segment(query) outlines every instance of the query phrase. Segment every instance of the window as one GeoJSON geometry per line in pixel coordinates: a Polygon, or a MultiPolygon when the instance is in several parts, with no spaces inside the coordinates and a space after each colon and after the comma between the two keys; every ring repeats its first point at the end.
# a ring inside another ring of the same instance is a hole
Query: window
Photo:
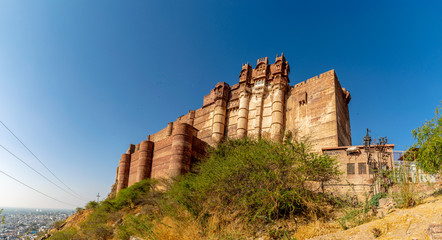
{"type": "Polygon", "coordinates": [[[347,163],[347,175],[354,175],[355,173],[355,164],[353,163],[347,163]]]}
{"type": "Polygon", "coordinates": [[[358,163],[358,174],[365,174],[367,173],[366,168],[366,163],[358,163]]]}

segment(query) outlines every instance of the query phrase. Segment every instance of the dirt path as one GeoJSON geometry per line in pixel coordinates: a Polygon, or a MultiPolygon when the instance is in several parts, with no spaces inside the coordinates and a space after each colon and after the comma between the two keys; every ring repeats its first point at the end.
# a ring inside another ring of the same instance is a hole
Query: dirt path
{"type": "MultiPolygon", "coordinates": [[[[424,203],[413,208],[407,209],[396,209],[392,212],[386,215],[383,219],[379,219],[359,226],[354,228],[325,235],[313,238],[312,240],[345,239],[361,240],[378,239],[404,239],[417,240],[430,239],[427,232],[428,228],[430,224],[442,224],[442,196],[427,198],[424,203]],[[380,230],[380,236],[376,239],[372,229],[376,229],[380,230]]],[[[437,239],[442,239],[442,234],[440,238],[434,238],[437,239]]]]}

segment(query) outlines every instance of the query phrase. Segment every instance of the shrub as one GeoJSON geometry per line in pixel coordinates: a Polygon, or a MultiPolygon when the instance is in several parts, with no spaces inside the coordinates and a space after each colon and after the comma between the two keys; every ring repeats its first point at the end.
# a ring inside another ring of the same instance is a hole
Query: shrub
{"type": "Polygon", "coordinates": [[[57,222],[52,223],[52,227],[58,229],[62,227],[63,226],[65,222],[61,220],[59,221],[55,221],[57,222]]]}
{"type": "Polygon", "coordinates": [[[95,209],[98,205],[99,207],[99,203],[95,201],[90,201],[90,203],[89,201],[85,207],[87,209],[95,209]]]}
{"type": "Polygon", "coordinates": [[[76,213],[78,213],[84,210],[83,208],[79,207],[76,208],[76,213]]]}
{"type": "Polygon", "coordinates": [[[156,239],[153,230],[152,231],[153,226],[152,219],[147,215],[136,215],[130,214],[125,217],[122,224],[118,228],[118,239],[124,239],[122,240],[130,239],[131,236],[143,237],[145,239],[156,239]]]}
{"type": "Polygon", "coordinates": [[[50,240],[60,240],[75,239],[79,239],[75,237],[77,235],[77,231],[75,228],[71,227],[72,228],[65,229],[57,232],[52,235],[49,239],[50,240]]]}
{"type": "Polygon", "coordinates": [[[399,191],[395,192],[393,192],[393,197],[396,202],[400,208],[407,208],[412,207],[416,205],[416,200],[418,197],[414,190],[414,183],[410,182],[404,182],[406,181],[398,183],[399,191]]]}
{"type": "Polygon", "coordinates": [[[146,179],[139,182],[128,188],[121,190],[114,199],[110,199],[103,201],[102,206],[108,210],[116,211],[122,209],[126,207],[130,208],[134,208],[138,204],[148,201],[148,195],[154,192],[157,193],[154,188],[155,188],[157,181],[150,179],[146,179]]]}
{"type": "Polygon", "coordinates": [[[170,192],[172,197],[182,204],[192,213],[197,216],[202,216],[216,212],[221,215],[236,214],[252,221],[259,220],[271,221],[295,214],[319,214],[323,212],[321,206],[328,200],[313,187],[320,186],[321,182],[337,179],[340,174],[336,160],[326,155],[321,155],[310,152],[310,148],[303,142],[293,142],[277,143],[265,140],[237,139],[239,140],[228,140],[220,145],[215,149],[211,149],[207,160],[198,165],[195,172],[182,177],[174,184],[170,192]]]}
{"type": "Polygon", "coordinates": [[[85,236],[86,234],[87,239],[98,239],[105,240],[111,238],[113,234],[113,227],[109,226],[104,223],[99,223],[101,224],[87,225],[82,225],[82,232],[85,236]]]}
{"type": "Polygon", "coordinates": [[[385,198],[387,195],[388,194],[384,193],[380,192],[382,193],[378,193],[373,196],[369,201],[370,205],[376,207],[380,206],[379,205],[379,201],[381,198],[385,198]]]}
{"type": "Polygon", "coordinates": [[[370,221],[370,218],[368,214],[367,214],[369,209],[365,206],[358,206],[358,207],[347,210],[343,210],[345,214],[344,216],[337,219],[339,223],[344,230],[358,226],[367,222],[370,221]]]}
{"type": "Polygon", "coordinates": [[[106,239],[112,235],[113,231],[111,227],[107,225],[106,224],[110,218],[111,212],[107,212],[102,209],[98,208],[96,208],[94,212],[92,212],[90,216],[81,224],[81,232],[89,238],[87,239],[106,239]]]}
{"type": "Polygon", "coordinates": [[[105,200],[100,203],[93,201],[89,202],[86,206],[87,209],[93,209],[93,210],[86,220],[80,225],[80,231],[76,234],[86,238],[84,239],[108,239],[112,237],[114,233],[114,228],[108,223],[115,223],[120,220],[123,214],[121,210],[128,208],[131,209],[135,208],[138,204],[151,203],[159,198],[153,197],[157,194],[161,194],[158,191],[154,190],[156,182],[150,179],[146,179],[137,183],[130,187],[122,190],[117,194],[115,198],[105,200]]]}

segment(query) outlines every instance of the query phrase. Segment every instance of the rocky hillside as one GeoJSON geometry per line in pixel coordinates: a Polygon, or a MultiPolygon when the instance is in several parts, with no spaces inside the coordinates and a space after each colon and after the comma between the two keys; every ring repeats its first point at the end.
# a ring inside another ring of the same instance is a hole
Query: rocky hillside
{"type": "MultiPolygon", "coordinates": [[[[427,191],[433,193],[431,197],[422,198],[412,183],[401,183],[392,188],[389,194],[378,194],[365,201],[355,203],[354,198],[338,197],[312,188],[312,182],[328,181],[339,176],[336,160],[327,155],[312,154],[304,143],[277,143],[261,140],[243,139],[225,142],[216,149],[212,149],[209,157],[190,173],[171,182],[146,179],[120,191],[115,195],[99,203],[93,201],[47,234],[43,239],[171,239],[310,239],[373,239],[377,238],[392,239],[425,239],[429,237],[428,230],[430,224],[441,224],[442,202],[440,185],[433,186],[427,191]]],[[[438,227],[433,227],[431,231],[438,231],[438,227]]]]}

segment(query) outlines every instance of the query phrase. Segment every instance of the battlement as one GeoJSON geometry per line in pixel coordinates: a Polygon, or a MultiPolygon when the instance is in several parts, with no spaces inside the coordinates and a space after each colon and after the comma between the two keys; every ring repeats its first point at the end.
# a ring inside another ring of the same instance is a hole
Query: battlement
{"type": "Polygon", "coordinates": [[[318,75],[317,75],[306,80],[298,83],[293,86],[293,88],[297,88],[302,87],[306,84],[312,84],[315,82],[329,80],[338,80],[334,69],[333,69],[318,75]]]}
{"type": "Polygon", "coordinates": [[[277,56],[279,55],[277,54],[275,59],[275,63],[279,61],[284,61],[282,62],[286,61],[285,58],[284,54],[282,52],[281,56],[277,56]]]}
{"type": "Polygon", "coordinates": [[[282,81],[288,83],[289,81],[288,75],[290,71],[288,63],[283,54],[280,56],[277,55],[275,59],[275,63],[269,65],[268,57],[259,58],[257,61],[257,64],[254,69],[248,64],[243,64],[239,77],[239,84],[253,85],[258,80],[263,80],[264,78],[265,83],[270,82],[274,80],[282,81]]]}
{"type": "Polygon", "coordinates": [[[259,58],[257,61],[257,65],[261,64],[259,63],[264,63],[264,64],[268,65],[268,57],[262,57],[264,58],[259,58]]]}

